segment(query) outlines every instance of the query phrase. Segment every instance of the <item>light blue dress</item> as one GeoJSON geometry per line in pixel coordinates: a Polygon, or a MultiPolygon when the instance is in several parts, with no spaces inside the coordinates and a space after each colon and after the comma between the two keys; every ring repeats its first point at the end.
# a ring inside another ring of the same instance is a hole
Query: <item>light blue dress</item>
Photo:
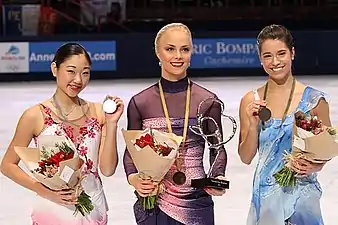
{"type": "MultiPolygon", "coordinates": [[[[291,152],[292,138],[292,129],[294,118],[294,112],[287,116],[283,124],[281,119],[271,118],[266,124],[266,130],[260,129],[259,136],[259,148],[258,152],[259,158],[254,177],[253,186],[253,192],[250,210],[247,221],[247,225],[283,225],[287,224],[298,225],[324,225],[321,213],[320,204],[320,200],[322,193],[320,185],[317,179],[317,174],[313,174],[303,178],[298,179],[296,186],[291,188],[282,187],[276,183],[273,174],[280,170],[284,166],[283,153],[286,151],[291,152]],[[284,222],[288,219],[288,223],[284,222]]],[[[315,107],[322,97],[327,101],[327,95],[309,86],[305,88],[301,101],[295,111],[300,110],[309,115],[311,109],[315,107]]]]}

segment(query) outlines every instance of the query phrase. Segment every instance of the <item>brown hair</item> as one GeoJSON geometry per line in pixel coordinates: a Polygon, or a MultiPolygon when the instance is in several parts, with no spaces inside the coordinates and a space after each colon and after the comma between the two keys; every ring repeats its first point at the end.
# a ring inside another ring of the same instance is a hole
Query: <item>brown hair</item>
{"type": "Polygon", "coordinates": [[[271,25],[264,27],[258,35],[257,40],[258,48],[259,52],[261,52],[261,48],[264,41],[269,40],[279,40],[285,43],[285,44],[291,52],[294,46],[294,40],[292,36],[290,31],[288,29],[281,25],[271,24],[273,25],[271,25]]]}

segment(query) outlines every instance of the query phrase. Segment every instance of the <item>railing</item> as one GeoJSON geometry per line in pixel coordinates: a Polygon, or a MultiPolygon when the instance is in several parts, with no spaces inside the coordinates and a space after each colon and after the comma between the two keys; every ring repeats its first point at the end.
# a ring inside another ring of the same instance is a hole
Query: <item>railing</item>
{"type": "MultiPolygon", "coordinates": [[[[96,24],[96,14],[95,10],[84,4],[79,3],[77,0],[65,0],[66,5],[68,6],[69,4],[70,3],[75,5],[80,8],[81,12],[83,9],[86,13],[87,12],[92,15],[92,20],[93,18],[92,23],[93,25],[96,24]]],[[[47,0],[50,1],[52,0],[47,0]]]]}
{"type": "MultiPolygon", "coordinates": [[[[101,30],[102,22],[106,18],[105,20],[119,27],[123,30],[128,32],[132,32],[132,30],[120,23],[106,16],[98,16],[98,12],[96,12],[96,10],[85,4],[80,4],[82,3],[75,0],[65,0],[66,6],[68,6],[68,4],[72,4],[80,8],[82,12],[84,11],[91,15],[91,17],[94,19],[91,21],[92,25],[89,25],[81,23],[80,19],[76,19],[72,17],[71,16],[56,10],[56,12],[62,16],[64,18],[72,22],[74,22],[89,31],[99,30],[100,31],[101,30]]],[[[46,0],[46,5],[51,5],[51,0],[46,0]]]]}
{"type": "MultiPolygon", "coordinates": [[[[144,8],[160,7],[161,5],[167,8],[179,8],[189,3],[190,6],[197,7],[205,7],[207,3],[202,0],[177,0],[175,5],[172,0],[170,3],[165,2],[165,0],[161,1],[143,0],[129,0],[128,3],[129,9],[144,8]]],[[[215,7],[229,8],[239,6],[255,7],[260,6],[272,7],[275,6],[282,6],[288,4],[281,0],[270,0],[264,1],[248,0],[244,1],[228,0],[220,0],[221,4],[215,7]]],[[[296,6],[319,5],[323,5],[330,4],[326,2],[338,2],[337,0],[328,0],[323,2],[322,0],[309,1],[305,0],[295,0],[290,4],[296,6]]],[[[212,0],[210,0],[211,4],[212,0]]]]}
{"type": "Polygon", "coordinates": [[[58,10],[51,8],[53,12],[54,12],[58,15],[67,20],[70,22],[75,23],[77,25],[78,33],[82,32],[81,31],[81,27],[82,28],[88,31],[93,31],[93,29],[89,27],[84,25],[78,20],[77,20],[74,18],[58,10]]]}
{"type": "Polygon", "coordinates": [[[99,16],[98,21],[98,32],[101,33],[102,31],[102,24],[103,24],[105,20],[107,25],[110,23],[116,26],[120,27],[124,30],[128,32],[132,32],[134,31],[125,26],[121,24],[117,21],[107,16],[99,16]]]}
{"type": "MultiPolygon", "coordinates": [[[[92,23],[95,24],[96,24],[96,18],[97,20],[97,27],[100,32],[101,28],[103,19],[106,18],[106,22],[107,21],[114,24],[114,25],[118,26],[123,30],[128,32],[132,32],[133,31],[121,23],[118,22],[108,17],[103,15],[99,16],[97,16],[98,14],[95,9],[91,8],[85,4],[82,4],[75,0],[65,0],[67,4],[67,2],[69,2],[76,5],[81,8],[81,10],[87,11],[88,13],[92,14],[93,19],[92,23]]],[[[51,0],[47,0],[49,1],[51,0]]]]}
{"type": "MultiPolygon", "coordinates": [[[[41,0],[41,6],[45,6],[50,7],[51,10],[60,18],[70,22],[76,25],[78,33],[80,33],[82,29],[88,31],[94,31],[94,28],[93,28],[82,23],[81,23],[80,19],[77,18],[72,16],[67,13],[63,12],[52,7],[51,2],[51,0],[41,0]]],[[[60,24],[61,26],[63,25],[61,24],[60,24]]]]}
{"type": "Polygon", "coordinates": [[[172,20],[172,18],[182,18],[187,20],[191,19],[195,21],[200,20],[204,21],[213,20],[227,20],[250,19],[260,19],[265,18],[278,19],[294,17],[305,16],[311,18],[311,13],[318,15],[324,14],[325,17],[336,17],[334,12],[336,9],[332,10],[332,6],[327,3],[320,0],[311,1],[299,0],[294,0],[292,4],[287,4],[281,0],[274,1],[272,0],[261,2],[263,1],[250,0],[244,1],[224,0],[222,5],[215,6],[203,5],[201,0],[190,1],[192,2],[188,5],[184,5],[178,0],[176,5],[166,5],[165,1],[161,2],[151,3],[151,1],[143,0],[130,0],[127,9],[128,21],[145,21],[172,20]]]}

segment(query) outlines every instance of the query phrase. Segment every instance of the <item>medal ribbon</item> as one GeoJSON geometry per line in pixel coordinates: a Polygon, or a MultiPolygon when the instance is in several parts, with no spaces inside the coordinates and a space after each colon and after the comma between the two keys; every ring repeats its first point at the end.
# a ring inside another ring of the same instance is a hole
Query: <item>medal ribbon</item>
{"type": "MultiPolygon", "coordinates": [[[[293,78],[292,87],[290,92],[288,100],[287,105],[283,114],[282,120],[282,124],[284,122],[292,102],[293,96],[295,89],[295,85],[296,81],[294,77],[293,78]]],[[[266,100],[267,96],[268,88],[268,81],[265,86],[263,100],[266,100]]]]}
{"type": "MultiPolygon", "coordinates": [[[[186,94],[185,113],[184,121],[183,138],[182,143],[185,143],[187,135],[188,126],[189,116],[191,91],[190,84],[190,80],[188,77],[188,85],[186,94]]],[[[160,80],[159,82],[159,88],[161,101],[162,105],[166,120],[166,122],[169,133],[173,133],[171,124],[168,110],[164,96],[164,94],[162,86],[160,80]]],[[[178,166],[176,167],[180,167],[180,165],[175,164],[178,166]]],[[[176,169],[180,170],[180,168],[178,168],[176,169]]]]}

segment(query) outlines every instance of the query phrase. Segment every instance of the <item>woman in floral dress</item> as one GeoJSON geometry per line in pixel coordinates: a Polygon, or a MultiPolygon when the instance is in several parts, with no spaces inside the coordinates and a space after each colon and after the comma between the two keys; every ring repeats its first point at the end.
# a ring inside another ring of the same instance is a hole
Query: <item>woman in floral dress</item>
{"type": "Polygon", "coordinates": [[[37,197],[31,217],[34,225],[106,225],[108,208],[99,173],[99,169],[104,176],[113,176],[118,162],[116,137],[117,131],[117,124],[123,111],[123,101],[116,97],[111,97],[119,106],[114,114],[105,114],[100,104],[89,102],[78,97],[79,93],[88,85],[90,74],[91,58],[81,45],[74,43],[67,43],[59,48],[51,65],[53,75],[56,79],[57,87],[53,97],[24,111],[19,121],[13,138],[2,161],[1,168],[2,173],[17,183],[30,190],[37,193],[37,197]],[[94,208],[90,214],[83,216],[81,214],[73,215],[77,199],[73,190],[52,191],[26,174],[18,165],[20,159],[14,150],[14,146],[28,146],[33,139],[37,145],[38,137],[43,135],[64,135],[70,138],[77,148],[79,155],[86,162],[81,173],[86,176],[82,181],[82,185],[85,191],[91,198],[94,208]]]}

